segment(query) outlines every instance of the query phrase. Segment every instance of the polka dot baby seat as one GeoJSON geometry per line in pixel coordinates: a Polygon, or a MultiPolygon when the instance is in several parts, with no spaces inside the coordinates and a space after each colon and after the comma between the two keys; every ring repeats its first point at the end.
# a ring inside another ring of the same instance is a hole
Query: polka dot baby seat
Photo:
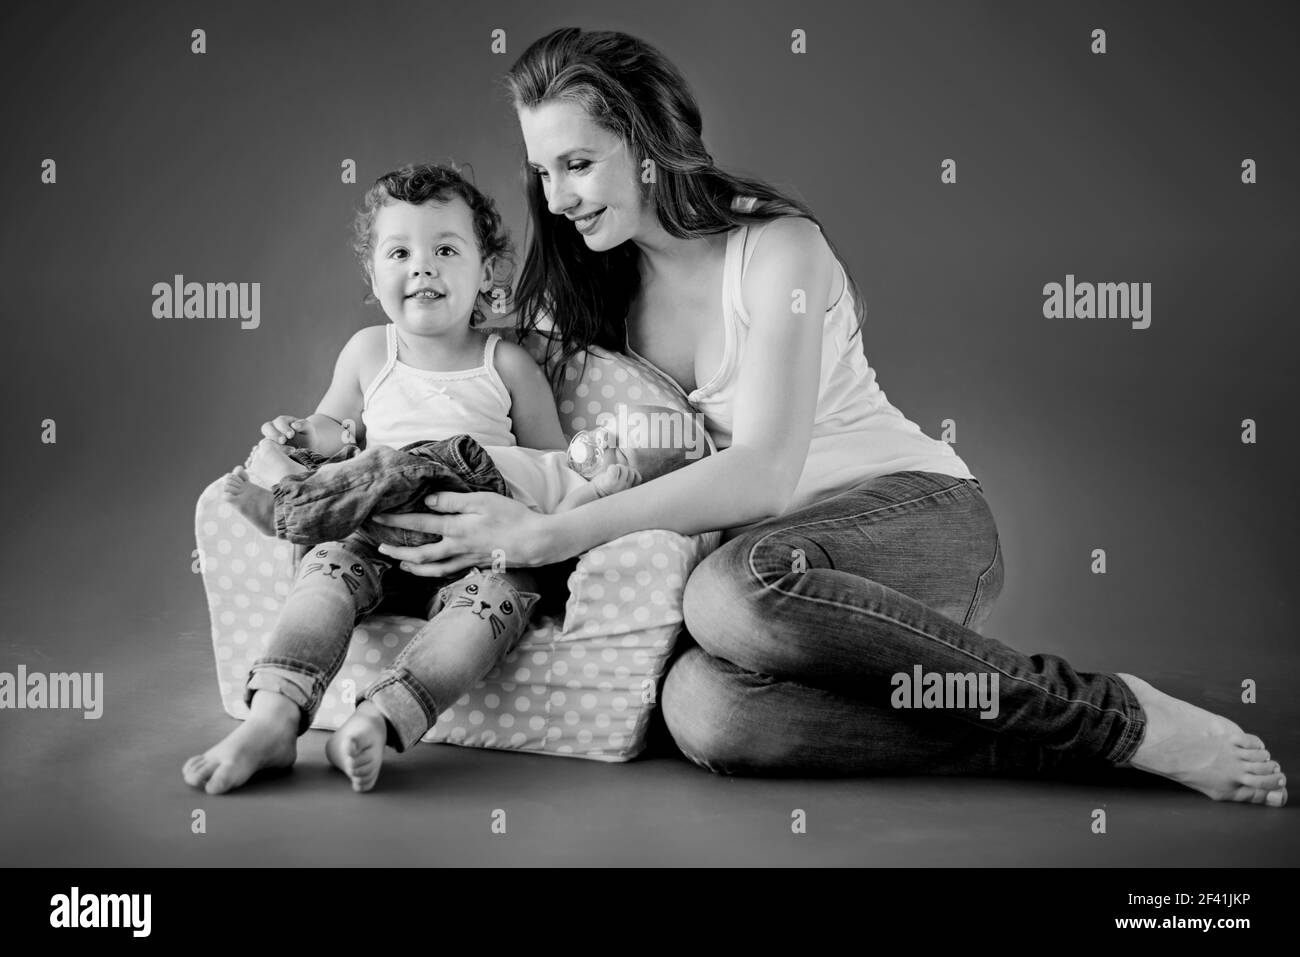
{"type": "MultiPolygon", "coordinates": [[[[663,529],[634,532],[582,554],[568,580],[569,595],[562,616],[535,615],[527,632],[506,658],[473,689],[441,713],[423,741],[616,761],[631,760],[642,751],[661,681],[682,625],[681,602],[686,580],[697,563],[720,543],[719,531],[689,537],[663,529]]],[[[248,716],[242,693],[250,664],[260,655],[295,576],[294,545],[263,535],[222,499],[220,477],[201,493],[195,514],[201,574],[209,605],[219,688],[225,711],[238,719],[248,716]]],[[[597,427],[601,414],[657,407],[681,415],[690,411],[680,391],[649,366],[593,346],[567,363],[555,398],[566,435],[597,427]]],[[[354,707],[354,700],[396,656],[423,623],[418,619],[374,614],[359,621],[343,665],[327,691],[311,727],[332,730],[342,725],[354,707]]],[[[647,480],[667,469],[664,453],[650,451],[640,460],[629,450],[647,480]]],[[[558,360],[542,338],[533,335],[522,343],[544,368],[558,360]]],[[[715,450],[705,432],[706,454],[715,450]]]]}

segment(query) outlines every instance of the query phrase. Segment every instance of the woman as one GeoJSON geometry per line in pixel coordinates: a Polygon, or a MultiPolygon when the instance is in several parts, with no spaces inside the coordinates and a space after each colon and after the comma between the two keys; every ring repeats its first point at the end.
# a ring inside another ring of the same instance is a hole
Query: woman
{"type": "Polygon", "coordinates": [[[809,209],[766,185],[720,171],[702,144],[700,112],[682,76],[655,48],[622,33],[557,29],[531,46],[506,76],[527,151],[531,243],[518,291],[521,332],[535,329],[543,312],[554,318],[567,357],[593,343],[639,356],[671,377],[703,415],[720,452],[640,486],[560,515],[539,515],[500,495],[443,493],[428,502],[442,514],[391,516],[390,523],[444,535],[439,544],[386,551],[416,574],[441,575],[487,561],[498,547],[519,566],[554,563],[638,529],[666,527],[687,535],[725,527],[724,544],[701,563],[686,584],[685,626],[697,643],[674,661],[661,696],[667,726],[683,753],[702,766],[723,773],[790,774],[1042,772],[1066,767],[1127,766],[1166,776],[1216,799],[1283,806],[1286,780],[1260,740],[1228,720],[1174,699],[1130,675],[1080,673],[1055,655],[1027,656],[977,632],[1002,587],[1002,558],[994,521],[977,482],[948,445],[926,437],[888,403],[862,353],[857,291],[809,209]],[[996,693],[983,707],[930,710],[909,681],[965,674],[996,693]]]}

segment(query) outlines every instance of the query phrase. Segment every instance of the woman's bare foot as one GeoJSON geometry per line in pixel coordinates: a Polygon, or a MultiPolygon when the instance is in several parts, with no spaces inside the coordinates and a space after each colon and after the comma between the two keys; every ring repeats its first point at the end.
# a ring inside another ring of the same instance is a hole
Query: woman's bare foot
{"type": "Polygon", "coordinates": [[[275,532],[274,517],[274,496],[272,492],[255,484],[251,479],[244,467],[238,465],[225,479],[222,490],[222,498],[233,505],[255,527],[267,535],[274,536],[275,532]]]}
{"type": "Polygon", "coordinates": [[[289,457],[283,446],[270,439],[264,438],[255,445],[245,465],[254,481],[268,490],[285,477],[305,471],[304,467],[289,457]]]}
{"type": "Polygon", "coordinates": [[[241,786],[258,770],[292,766],[296,758],[296,740],[301,710],[291,700],[273,691],[259,690],[254,694],[249,717],[223,740],[203,754],[191,757],[183,767],[183,777],[190,786],[202,788],[209,794],[220,794],[241,786]]]}
{"type": "Polygon", "coordinates": [[[376,784],[381,769],[387,735],[387,720],[370,700],[362,700],[349,718],[331,737],[325,746],[328,760],[349,777],[354,791],[367,792],[376,784]]]}
{"type": "Polygon", "coordinates": [[[1199,791],[1215,800],[1284,806],[1287,800],[1286,781],[1279,764],[1273,761],[1260,738],[1245,733],[1234,722],[1161,692],[1142,679],[1121,672],[1118,677],[1132,689],[1148,719],[1144,738],[1127,766],[1165,777],[1199,791]]]}

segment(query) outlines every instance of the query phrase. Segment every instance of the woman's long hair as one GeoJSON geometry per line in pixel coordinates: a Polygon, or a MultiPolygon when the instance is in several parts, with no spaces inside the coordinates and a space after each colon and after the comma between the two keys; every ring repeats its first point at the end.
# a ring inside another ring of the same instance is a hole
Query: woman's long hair
{"type": "MultiPolygon", "coordinates": [[[[689,240],[784,216],[803,216],[821,225],[805,203],[781,193],[764,182],[729,173],[716,167],[702,140],[702,119],[698,104],[678,69],[654,47],[630,35],[612,31],[586,31],[573,27],[554,30],[528,47],[507,73],[504,83],[516,111],[554,101],[570,102],[581,108],[596,124],[627,143],[638,170],[651,159],[655,176],[642,186],[642,194],[668,235],[689,240]]],[[[590,251],[573,224],[549,211],[540,178],[524,165],[530,224],[527,252],[515,298],[519,336],[542,331],[538,325],[543,313],[552,319],[560,335],[560,352],[550,374],[556,386],[564,361],[593,344],[616,351],[625,349],[628,309],[640,291],[639,248],[631,241],[604,252],[590,251]]],[[[854,296],[859,332],[866,316],[856,283],[847,277],[854,296]]]]}

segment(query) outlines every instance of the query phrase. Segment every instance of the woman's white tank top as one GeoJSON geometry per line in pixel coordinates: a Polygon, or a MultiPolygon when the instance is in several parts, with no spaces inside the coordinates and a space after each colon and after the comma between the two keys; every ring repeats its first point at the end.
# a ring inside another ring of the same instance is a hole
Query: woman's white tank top
{"type": "MultiPolygon", "coordinates": [[[[864,354],[860,336],[849,340],[857,325],[853,297],[841,262],[835,262],[845,284],[842,293],[825,313],[819,388],[809,452],[788,512],[846,490],[867,479],[899,471],[918,470],[971,479],[976,478],[949,444],[930,438],[889,402],[864,354]]],[[[668,380],[704,418],[704,424],[720,450],[731,445],[738,371],[745,351],[750,319],[742,300],[742,275],[767,222],[759,226],[733,228],[727,239],[723,287],[724,353],[720,368],[711,380],[688,394],[673,379],[626,346],[626,352],[668,380]]]]}
{"type": "Polygon", "coordinates": [[[512,446],[516,444],[510,416],[511,398],[494,365],[494,354],[499,335],[490,333],[485,344],[482,365],[471,369],[450,371],[419,370],[397,359],[396,326],[390,323],[387,327],[387,356],[385,364],[363,394],[362,420],[365,428],[367,446],[383,445],[398,449],[413,442],[445,439],[458,434],[469,434],[482,446],[512,446]]]}

